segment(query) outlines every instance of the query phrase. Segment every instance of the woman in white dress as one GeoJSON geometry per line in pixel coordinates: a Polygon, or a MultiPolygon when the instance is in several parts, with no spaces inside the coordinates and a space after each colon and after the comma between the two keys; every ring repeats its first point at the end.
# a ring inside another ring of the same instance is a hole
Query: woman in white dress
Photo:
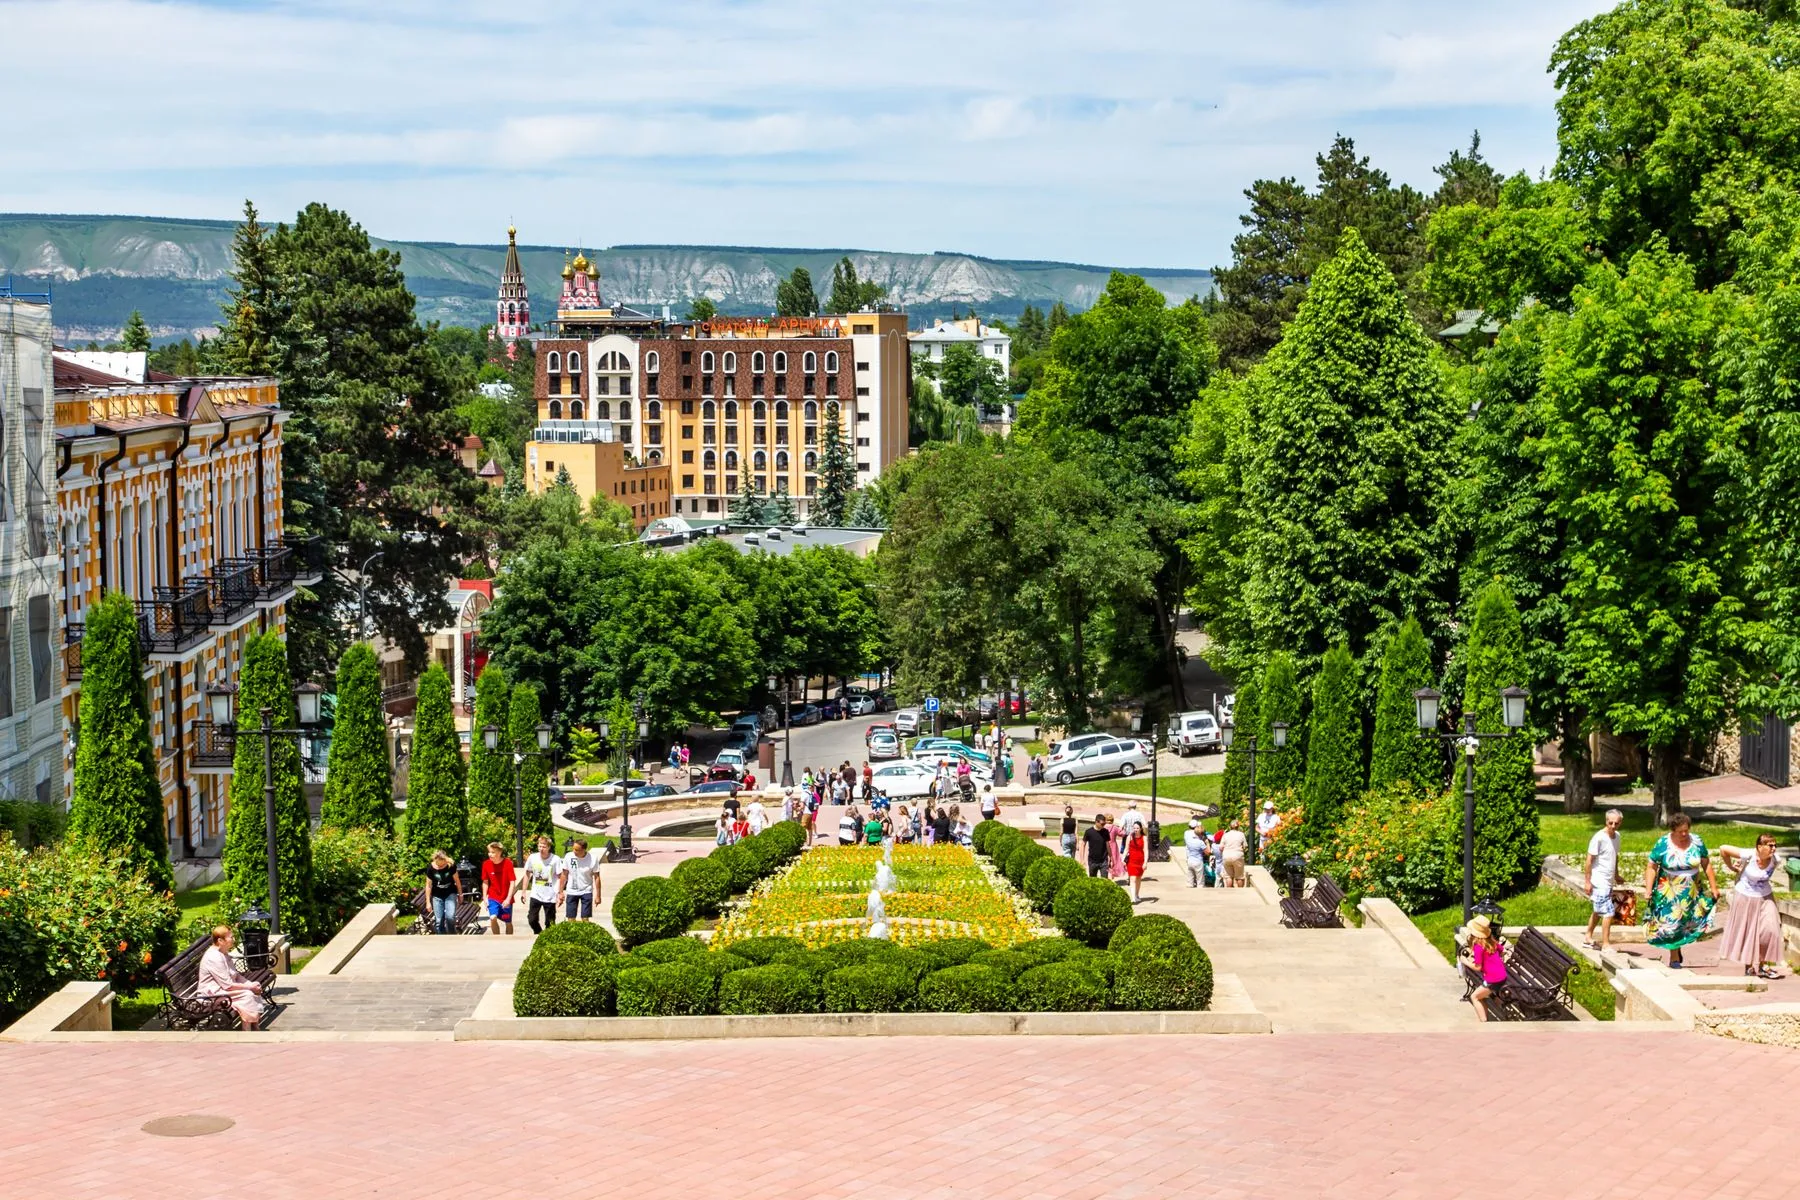
{"type": "Polygon", "coordinates": [[[230,955],[235,943],[234,933],[229,926],[221,925],[212,930],[212,945],[204,952],[197,978],[196,996],[226,996],[239,1016],[244,1030],[257,1029],[266,1007],[259,984],[237,968],[230,955]]]}
{"type": "Polygon", "coordinates": [[[1779,978],[1777,966],[1782,958],[1782,937],[1779,912],[1773,896],[1772,879],[1778,865],[1773,834],[1761,834],[1753,850],[1747,851],[1728,846],[1721,846],[1721,856],[1727,868],[1736,871],[1738,877],[1732,892],[1721,948],[1721,960],[1741,963],[1745,974],[1770,979],[1779,978]]]}

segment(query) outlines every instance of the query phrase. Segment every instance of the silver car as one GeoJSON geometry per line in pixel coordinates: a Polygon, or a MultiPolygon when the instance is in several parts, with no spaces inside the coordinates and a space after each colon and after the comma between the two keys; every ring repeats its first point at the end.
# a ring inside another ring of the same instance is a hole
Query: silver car
{"type": "Polygon", "coordinates": [[[1049,776],[1054,782],[1061,784],[1116,775],[1129,777],[1150,767],[1150,759],[1143,744],[1134,739],[1108,739],[1087,745],[1068,758],[1049,767],[1049,776]]]}

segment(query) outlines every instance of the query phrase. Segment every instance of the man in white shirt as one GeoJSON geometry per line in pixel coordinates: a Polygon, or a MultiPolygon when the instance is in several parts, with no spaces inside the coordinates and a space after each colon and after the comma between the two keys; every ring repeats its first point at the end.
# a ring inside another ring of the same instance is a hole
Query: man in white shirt
{"type": "Polygon", "coordinates": [[[1202,827],[1200,816],[1192,816],[1184,836],[1184,843],[1186,851],[1186,868],[1191,887],[1206,886],[1206,864],[1211,851],[1210,839],[1202,827]]]}
{"type": "Polygon", "coordinates": [[[569,853],[562,858],[559,879],[558,899],[564,904],[564,914],[567,920],[592,920],[594,906],[600,894],[599,859],[589,853],[587,840],[578,838],[570,843],[569,853]]]}
{"type": "Polygon", "coordinates": [[[529,889],[529,923],[535,935],[555,923],[558,894],[558,881],[562,871],[562,861],[553,851],[553,843],[548,836],[540,836],[534,853],[527,858],[523,871],[522,886],[529,889]]]}
{"type": "Polygon", "coordinates": [[[1265,840],[1279,827],[1281,820],[1272,801],[1265,801],[1256,821],[1256,829],[1260,841],[1265,840]]]}
{"type": "Polygon", "coordinates": [[[1623,818],[1621,810],[1609,809],[1605,814],[1604,828],[1593,835],[1588,846],[1584,868],[1584,882],[1592,908],[1586,931],[1585,946],[1602,951],[1609,948],[1610,928],[1616,914],[1611,892],[1616,879],[1619,854],[1619,832],[1623,818]],[[1600,928],[1600,939],[1596,943],[1594,936],[1596,923],[1600,928]]]}
{"type": "Polygon", "coordinates": [[[1133,825],[1143,826],[1146,822],[1137,807],[1137,802],[1135,799],[1128,802],[1127,810],[1119,818],[1120,827],[1128,833],[1133,825]]]}
{"type": "Polygon", "coordinates": [[[768,825],[767,813],[759,797],[753,798],[747,809],[747,819],[751,835],[760,834],[768,825]]]}

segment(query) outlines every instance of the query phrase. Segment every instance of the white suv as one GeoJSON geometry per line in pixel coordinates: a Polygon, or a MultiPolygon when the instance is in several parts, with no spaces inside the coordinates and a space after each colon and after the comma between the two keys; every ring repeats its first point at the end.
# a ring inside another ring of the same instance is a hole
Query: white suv
{"type": "Polygon", "coordinates": [[[1081,779],[1090,779],[1116,775],[1130,777],[1138,771],[1150,769],[1150,757],[1139,740],[1106,738],[1076,753],[1072,758],[1049,764],[1050,775],[1055,783],[1066,785],[1081,779]]]}
{"type": "Polygon", "coordinates": [[[1086,733],[1069,737],[1055,744],[1046,762],[1046,766],[1053,767],[1062,762],[1072,759],[1091,746],[1112,740],[1115,735],[1099,733],[1086,733]]]}
{"type": "Polygon", "coordinates": [[[1169,744],[1179,756],[1185,756],[1196,751],[1214,751],[1222,749],[1221,737],[1219,724],[1211,712],[1202,710],[1177,714],[1169,723],[1168,736],[1169,744]]]}
{"type": "Polygon", "coordinates": [[[903,708],[894,713],[894,722],[897,733],[903,736],[916,736],[919,731],[921,720],[920,710],[913,708],[903,708]]]}

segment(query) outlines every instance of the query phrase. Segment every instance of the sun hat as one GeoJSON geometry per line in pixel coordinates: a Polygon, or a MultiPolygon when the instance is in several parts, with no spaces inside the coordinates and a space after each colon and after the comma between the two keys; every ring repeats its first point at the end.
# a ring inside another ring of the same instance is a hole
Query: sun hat
{"type": "Polygon", "coordinates": [[[1276,808],[1272,801],[1265,801],[1263,808],[1266,811],[1272,811],[1276,808]]]}
{"type": "Polygon", "coordinates": [[[1469,920],[1466,930],[1473,938],[1485,939],[1490,936],[1492,927],[1490,918],[1484,914],[1478,914],[1469,920]]]}

